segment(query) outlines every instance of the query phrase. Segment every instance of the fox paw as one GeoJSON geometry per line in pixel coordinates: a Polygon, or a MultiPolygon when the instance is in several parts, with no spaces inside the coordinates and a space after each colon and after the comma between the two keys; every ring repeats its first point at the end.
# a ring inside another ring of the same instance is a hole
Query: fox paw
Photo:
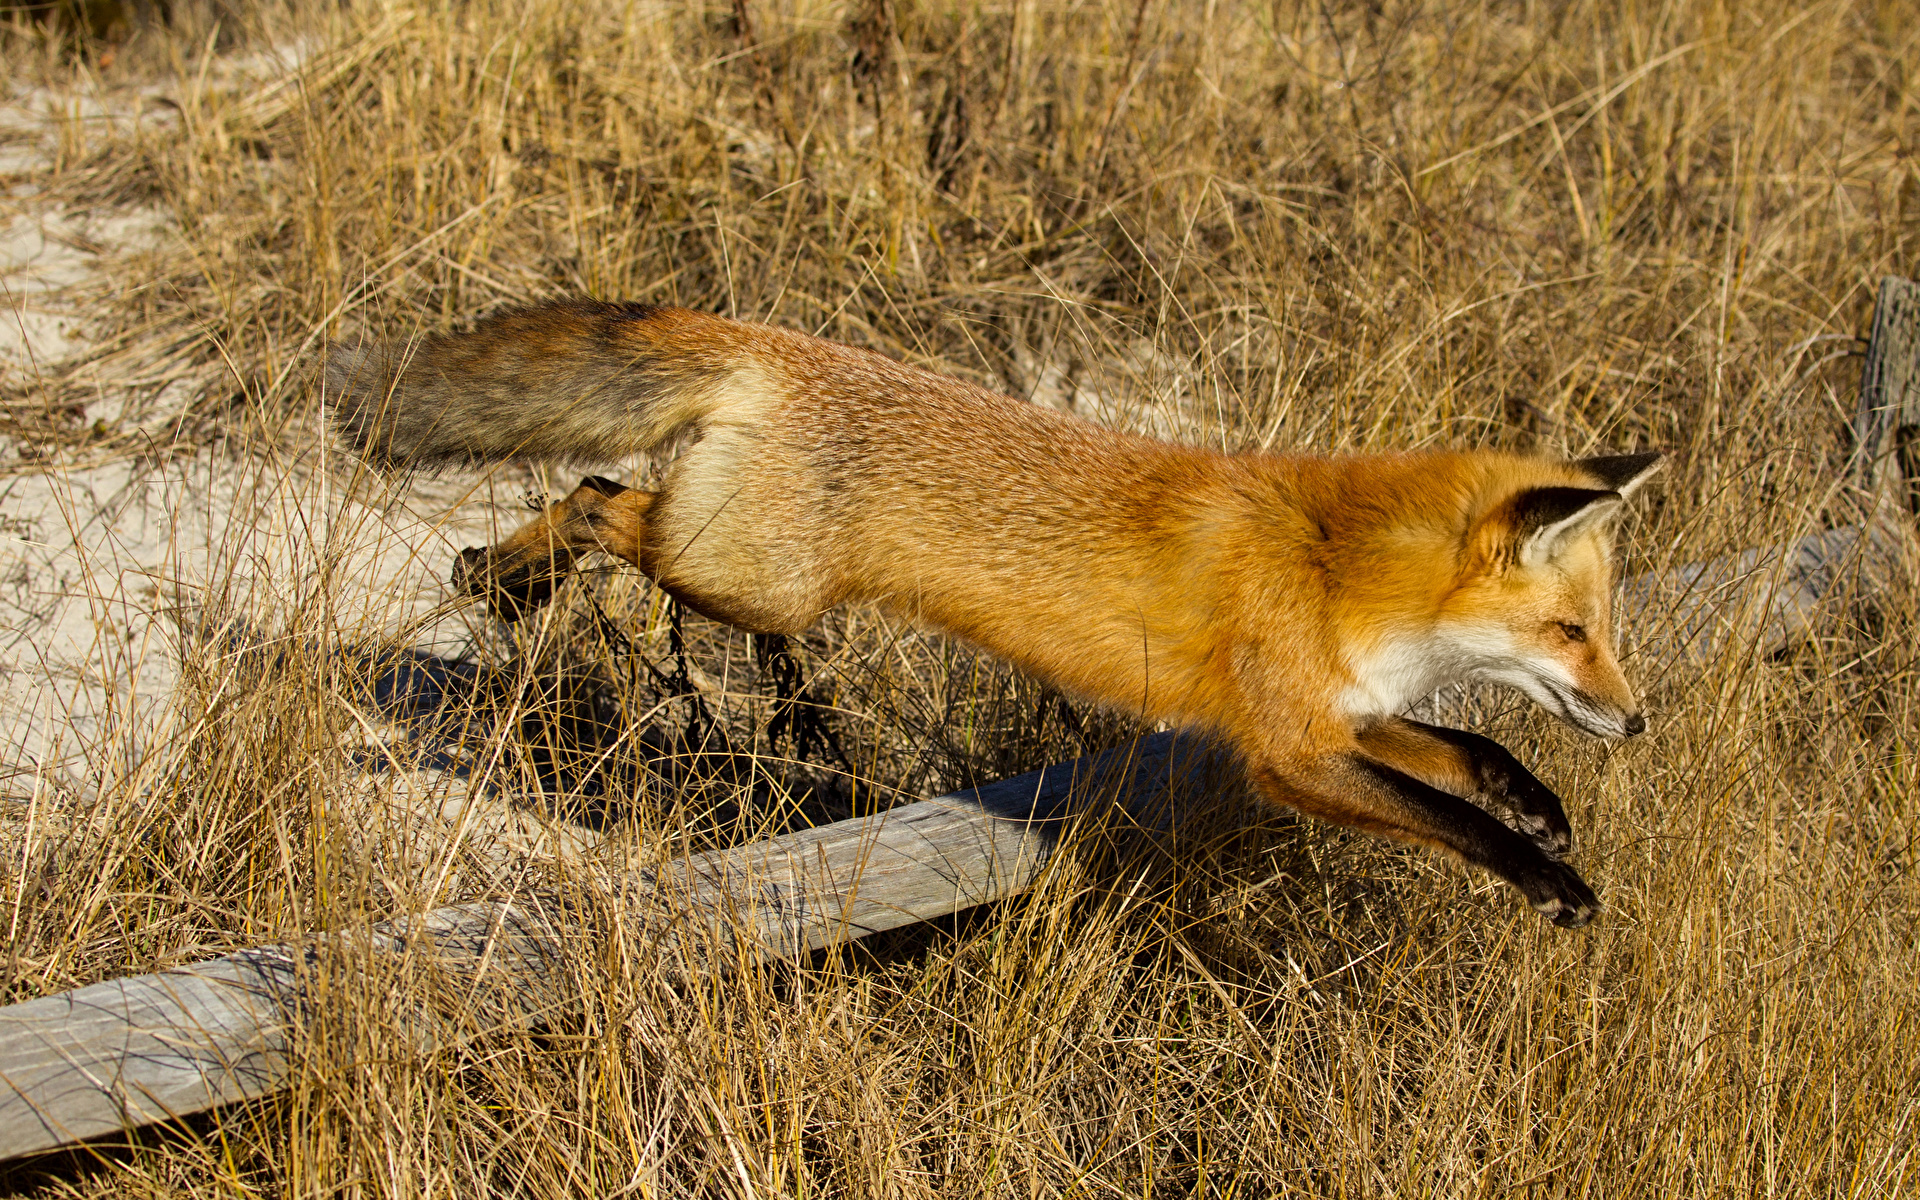
{"type": "Polygon", "coordinates": [[[1571,928],[1587,925],[1599,911],[1600,905],[1597,896],[1578,874],[1564,864],[1552,861],[1533,878],[1524,882],[1523,889],[1534,907],[1557,926],[1571,928]]]}
{"type": "Polygon", "coordinates": [[[1542,852],[1553,858],[1561,858],[1571,851],[1573,844],[1572,829],[1559,797],[1549,789],[1529,777],[1509,780],[1493,791],[1491,806],[1505,814],[1505,824],[1526,837],[1542,852]]]}
{"type": "Polygon", "coordinates": [[[510,623],[517,622],[551,600],[556,580],[552,572],[539,572],[524,566],[498,573],[493,567],[491,551],[487,548],[470,547],[461,551],[452,568],[451,582],[455,590],[465,595],[483,597],[492,615],[510,623]]]}
{"type": "Polygon", "coordinates": [[[1571,827],[1563,818],[1555,822],[1549,814],[1516,811],[1511,813],[1508,822],[1511,828],[1525,836],[1541,852],[1554,859],[1562,858],[1571,851],[1573,842],[1571,827]]]}

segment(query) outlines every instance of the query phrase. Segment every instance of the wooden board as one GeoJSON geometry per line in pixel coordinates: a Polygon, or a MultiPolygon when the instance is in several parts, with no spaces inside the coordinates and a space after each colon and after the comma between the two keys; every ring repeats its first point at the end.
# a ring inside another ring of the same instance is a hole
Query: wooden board
{"type": "MultiPolygon", "coordinates": [[[[170,971],[115,980],[0,1009],[0,1160],[200,1111],[216,1105],[270,1094],[282,1088],[288,1073],[289,1028],[301,1009],[323,942],[304,947],[270,946],[251,949],[170,971]]],[[[355,939],[377,955],[424,954],[445,972],[470,972],[484,961],[510,976],[525,979],[552,961],[550,932],[504,901],[446,907],[414,919],[373,927],[355,939]]]]}
{"type": "MultiPolygon", "coordinates": [[[[486,973],[495,1020],[538,1019],[541,989],[522,985],[558,966],[569,935],[564,911],[500,901],[453,906],[302,947],[264,946],[170,971],[116,980],[0,1009],[0,1160],[275,1092],[288,1078],[290,1034],[311,991],[317,957],[331,948],[394,959],[412,954],[453,975],[486,973]]],[[[1106,754],[1056,765],[1002,782],[727,851],[698,855],[626,885],[654,902],[642,923],[696,969],[718,969],[748,952],[788,956],[1016,894],[1034,881],[1077,812],[1116,804],[1132,819],[1163,826],[1181,802],[1234,770],[1218,752],[1191,738],[1162,733],[1106,754]]]]}
{"type": "MultiPolygon", "coordinates": [[[[1160,733],[1103,755],[1056,765],[997,784],[895,808],[880,818],[845,821],[690,861],[655,884],[686,896],[674,911],[705,916],[699,939],[725,953],[742,939],[757,949],[789,956],[953,912],[1018,893],[1032,883],[1076,812],[1116,808],[1132,821],[1164,829],[1180,809],[1236,783],[1240,775],[1230,756],[1191,737],[1160,733]]],[[[693,942],[684,929],[676,935],[682,945],[693,942]]]]}
{"type": "Polygon", "coordinates": [[[1784,546],[1761,548],[1628,581],[1621,590],[1622,640],[1669,661],[1707,662],[1726,654],[1770,653],[1811,632],[1840,604],[1883,587],[1901,560],[1903,540],[1891,525],[1878,523],[1825,530],[1784,546]]]}

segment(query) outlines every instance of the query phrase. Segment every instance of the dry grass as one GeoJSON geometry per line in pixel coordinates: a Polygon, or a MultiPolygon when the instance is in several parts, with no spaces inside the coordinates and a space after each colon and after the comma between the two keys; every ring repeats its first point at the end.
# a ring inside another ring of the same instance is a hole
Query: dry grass
{"type": "MultiPolygon", "coordinates": [[[[530,853],[475,851],[436,805],[479,786],[401,759],[447,751],[444,734],[368,732],[353,646],[402,642],[412,625],[336,586],[386,492],[318,449],[311,350],[349,326],[401,332],[564,291],[675,302],[798,326],[1135,426],[1247,449],[1482,444],[1675,450],[1658,496],[1628,532],[1628,570],[1656,569],[1790,537],[1857,508],[1840,479],[1859,345],[1878,276],[1919,271],[1920,26],[1902,4],[1524,3],[1236,4],[740,0],[728,7],[481,0],[303,15],[250,4],[141,32],[104,74],[9,34],[13,76],[114,97],[157,82],[177,118],[132,128],[73,122],[44,185],[74,204],[160,206],[179,236],[129,261],[91,310],[98,353],[5,395],[18,473],[119,455],[229,464],[257,489],[212,559],[232,586],[195,596],[180,685],[160,723],[86,759],[86,789],[26,788],[6,829],[11,999],[477,895],[538,892],[576,905],[581,936],[563,983],[576,1015],[549,1028],[415,1050],[391,1016],[438,986],[424,974],[366,984],[338,963],[289,1096],[11,1176],[12,1186],[83,1195],[776,1195],[1903,1196],[1915,1188],[1920,1127],[1920,910],[1915,588],[1836,611],[1812,642],[1772,658],[1732,644],[1706,664],[1676,655],[1656,611],[1626,621],[1655,731],[1609,751],[1494,693],[1442,697],[1441,711],[1492,730],[1566,794],[1607,913],[1589,932],[1552,930],[1494,881],[1429,857],[1292,821],[1064,858],[1031,897],[802,964],[679,983],[622,935],[622,900],[549,846],[567,823],[536,824],[530,853]],[[140,405],[168,380],[195,384],[164,439],[71,417],[106,372],[140,405]],[[224,63],[271,46],[300,53],[275,87],[236,84],[224,63]],[[293,546],[264,573],[247,556],[269,525],[293,546]]],[[[1038,765],[1126,733],[963,651],[860,613],[835,614],[797,654],[824,716],[810,739],[768,730],[767,668],[741,636],[688,619],[699,701],[678,694],[664,609],[642,580],[604,572],[512,640],[476,622],[472,645],[492,680],[456,708],[455,759],[502,795],[599,819],[602,857],[629,863],[1038,765]]]]}

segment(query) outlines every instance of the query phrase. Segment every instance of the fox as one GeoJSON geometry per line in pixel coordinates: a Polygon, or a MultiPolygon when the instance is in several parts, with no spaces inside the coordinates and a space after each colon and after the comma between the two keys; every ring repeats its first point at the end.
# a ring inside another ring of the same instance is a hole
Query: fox
{"type": "Polygon", "coordinates": [[[540,607],[586,556],[603,553],[633,566],[686,609],[757,634],[799,635],[839,604],[873,604],[913,625],[968,641],[1071,696],[1206,735],[1234,751],[1261,797],[1318,819],[1444,852],[1502,878],[1558,927],[1585,926],[1600,909],[1595,892],[1567,861],[1573,837],[1562,799],[1491,737],[1412,720],[1409,707],[1445,685],[1481,680],[1514,688],[1582,733],[1611,741],[1640,735],[1647,724],[1614,650],[1610,593],[1616,519],[1662,459],[1657,451],[1569,459],[1480,449],[1331,454],[1238,453],[1140,436],[818,336],[678,307],[566,298],[493,314],[466,331],[391,342],[362,337],[330,348],[322,383],[337,438],[378,470],[441,470],[506,462],[609,463],[680,440],[654,491],[593,475],[501,542],[460,552],[452,584],[513,621],[540,607]]]}

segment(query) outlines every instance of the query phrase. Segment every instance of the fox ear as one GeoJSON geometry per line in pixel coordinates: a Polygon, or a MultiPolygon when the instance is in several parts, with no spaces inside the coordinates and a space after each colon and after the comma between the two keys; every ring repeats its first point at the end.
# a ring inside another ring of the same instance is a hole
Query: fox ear
{"type": "Polygon", "coordinates": [[[1571,541],[1612,517],[1624,502],[1618,491],[1555,486],[1532,488],[1518,493],[1484,517],[1476,539],[1486,560],[1497,566],[1513,564],[1530,570],[1551,564],[1571,541]]]}
{"type": "Polygon", "coordinates": [[[1628,497],[1656,471],[1664,456],[1662,452],[1652,451],[1626,455],[1590,457],[1573,461],[1573,465],[1623,497],[1628,497]]]}

